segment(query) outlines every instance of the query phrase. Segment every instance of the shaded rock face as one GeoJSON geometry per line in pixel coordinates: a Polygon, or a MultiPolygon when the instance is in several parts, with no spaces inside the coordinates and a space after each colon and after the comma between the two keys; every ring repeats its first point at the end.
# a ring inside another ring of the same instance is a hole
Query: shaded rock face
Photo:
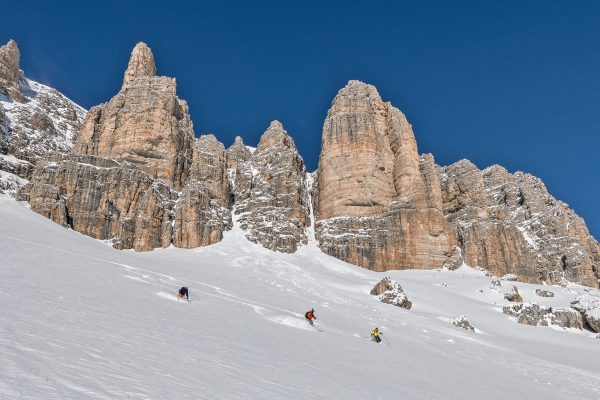
{"type": "Polygon", "coordinates": [[[389,103],[384,103],[374,87],[357,81],[350,81],[346,87],[339,91],[331,106],[323,127],[322,148],[319,161],[316,237],[323,252],[348,262],[378,271],[412,268],[436,268],[448,264],[457,263],[454,232],[443,218],[441,191],[433,157],[429,155],[419,156],[412,128],[403,114],[389,103]]]}
{"type": "Polygon", "coordinates": [[[86,111],[54,89],[27,79],[19,68],[20,53],[16,43],[12,40],[0,48],[0,189],[14,196],[29,180],[35,165],[42,157],[52,153],[64,154],[72,149],[75,137],[86,111]]]}
{"type": "Polygon", "coordinates": [[[481,171],[466,159],[449,166],[438,169],[441,184],[444,216],[456,231],[457,241],[467,265],[484,267],[495,275],[516,274],[521,281],[559,283],[564,279],[596,287],[600,276],[600,247],[587,229],[583,220],[563,202],[557,200],[548,193],[542,181],[528,174],[520,172],[511,174],[498,165],[481,171]]]}
{"type": "Polygon", "coordinates": [[[110,102],[91,109],[81,128],[73,151],[67,157],[47,158],[36,166],[31,184],[24,189],[22,196],[30,201],[32,209],[58,223],[95,238],[110,240],[116,248],[142,251],[173,244],[180,247],[195,247],[215,243],[221,240],[223,231],[231,227],[231,222],[225,148],[212,136],[203,137],[195,141],[186,103],[176,97],[175,79],[156,76],[152,54],[145,44],[138,44],[133,50],[122,89],[110,102]]]}
{"type": "Polygon", "coordinates": [[[98,156],[131,163],[154,179],[159,179],[176,190],[181,190],[187,178],[190,166],[194,137],[192,124],[189,115],[187,103],[176,96],[176,81],[172,78],[155,76],[154,60],[151,52],[145,44],[140,43],[133,49],[123,85],[119,93],[108,102],[92,108],[82,126],[72,154],[98,156]]]}
{"type": "Polygon", "coordinates": [[[388,277],[385,277],[371,290],[370,294],[378,297],[382,303],[390,304],[409,310],[411,309],[412,303],[407,296],[398,282],[388,277]]]}
{"type": "Polygon", "coordinates": [[[175,246],[189,248],[210,245],[221,240],[224,231],[230,229],[232,225],[231,218],[229,185],[227,175],[227,162],[225,148],[212,134],[201,137],[194,143],[191,168],[188,181],[175,208],[174,235],[173,242],[175,246]]]}
{"type": "Polygon", "coordinates": [[[307,243],[306,229],[310,224],[308,187],[306,181],[306,171],[303,160],[299,155],[292,139],[278,121],[273,121],[262,136],[259,144],[254,153],[250,154],[242,149],[243,143],[237,141],[227,151],[231,159],[229,175],[232,183],[232,193],[238,220],[248,239],[269,249],[285,252],[295,252],[299,245],[307,243]]]}
{"type": "Polygon", "coordinates": [[[540,306],[534,303],[532,304],[526,303],[522,304],[502,307],[505,314],[517,317],[517,322],[523,324],[535,326],[548,326],[553,325],[565,328],[583,329],[583,320],[580,313],[573,309],[554,309],[550,307],[540,306]]]}

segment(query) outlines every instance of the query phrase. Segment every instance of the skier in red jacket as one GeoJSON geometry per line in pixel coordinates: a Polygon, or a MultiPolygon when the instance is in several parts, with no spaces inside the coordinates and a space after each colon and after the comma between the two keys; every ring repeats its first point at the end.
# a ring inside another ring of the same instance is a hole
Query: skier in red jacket
{"type": "Polygon", "coordinates": [[[313,320],[315,320],[317,319],[314,314],[314,309],[311,309],[311,310],[305,313],[305,317],[308,323],[312,326],[313,326],[313,320]]]}

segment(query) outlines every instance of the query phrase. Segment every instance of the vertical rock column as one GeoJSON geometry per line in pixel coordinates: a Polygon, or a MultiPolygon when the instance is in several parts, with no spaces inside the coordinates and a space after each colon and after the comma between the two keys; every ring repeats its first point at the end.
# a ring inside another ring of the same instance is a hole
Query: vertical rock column
{"type": "Polygon", "coordinates": [[[374,87],[358,81],[351,81],[336,95],[323,126],[322,147],[319,163],[316,236],[323,251],[340,259],[374,270],[417,268],[436,268],[445,264],[459,262],[455,252],[455,235],[443,217],[440,185],[435,169],[435,164],[432,155],[419,156],[412,128],[403,114],[389,103],[384,103],[374,87]]]}

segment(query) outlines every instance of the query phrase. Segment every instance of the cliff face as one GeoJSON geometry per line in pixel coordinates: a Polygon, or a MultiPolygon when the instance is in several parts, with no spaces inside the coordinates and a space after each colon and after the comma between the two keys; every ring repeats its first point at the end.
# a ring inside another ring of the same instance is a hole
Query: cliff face
{"type": "Polygon", "coordinates": [[[212,244],[221,240],[223,232],[231,228],[230,195],[227,174],[227,160],[224,146],[212,135],[207,135],[199,138],[194,144],[190,174],[175,208],[174,235],[173,242],[175,246],[190,248],[212,244]]]}
{"type": "Polygon", "coordinates": [[[302,159],[299,155],[292,139],[283,128],[280,122],[274,120],[262,136],[259,144],[253,154],[244,153],[241,142],[237,142],[228,150],[232,160],[230,175],[233,183],[233,195],[236,213],[241,226],[246,232],[246,236],[249,240],[260,244],[269,249],[287,252],[295,252],[299,244],[307,244],[306,228],[310,224],[308,188],[306,182],[306,170],[302,159]]]}
{"type": "Polygon", "coordinates": [[[175,79],[156,76],[152,53],[145,44],[139,43],[133,50],[121,90],[108,102],[91,109],[82,125],[73,150],[68,156],[57,159],[47,159],[37,164],[32,183],[24,190],[24,197],[30,199],[33,210],[57,222],[98,239],[110,240],[117,248],[132,248],[142,251],[173,244],[180,247],[193,247],[215,243],[221,239],[223,231],[231,227],[223,145],[214,145],[215,140],[199,139],[196,143],[186,103],[176,97],[175,79]]]}
{"type": "Polygon", "coordinates": [[[55,90],[26,78],[19,66],[20,54],[17,44],[11,40],[0,48],[0,190],[14,196],[30,179],[35,165],[42,157],[54,153],[66,154],[72,149],[74,139],[85,114],[85,110],[55,90]]]}
{"type": "Polygon", "coordinates": [[[329,111],[323,127],[321,156],[319,162],[316,236],[323,251],[340,259],[374,270],[417,268],[434,268],[457,262],[454,232],[443,217],[440,185],[432,155],[419,156],[412,128],[403,114],[389,103],[384,103],[374,87],[357,81],[351,81],[336,96],[329,111]]]}
{"type": "Polygon", "coordinates": [[[122,88],[119,93],[106,103],[91,109],[81,129],[73,154],[98,156],[131,163],[154,179],[159,179],[169,186],[177,190],[181,190],[189,172],[194,134],[186,102],[177,98],[175,78],[155,77],[154,59],[150,50],[144,43],[140,43],[133,49],[122,88]]]}
{"type": "Polygon", "coordinates": [[[399,110],[382,101],[374,87],[357,81],[351,81],[335,97],[324,124],[318,174],[312,189],[317,218],[316,235],[322,251],[348,262],[379,271],[391,269],[453,267],[464,263],[485,268],[495,275],[513,273],[524,281],[558,283],[567,280],[597,287],[600,280],[600,247],[587,229],[583,220],[566,205],[550,195],[541,180],[523,172],[511,174],[501,167],[494,166],[481,171],[466,159],[447,167],[437,167],[432,156],[428,154],[419,156],[411,126],[399,110]]]}
{"type": "Polygon", "coordinates": [[[531,175],[520,172],[511,174],[500,166],[493,166],[481,171],[466,159],[447,167],[438,168],[442,188],[444,214],[457,233],[457,241],[467,265],[484,267],[497,276],[514,272],[522,281],[558,283],[565,279],[597,287],[600,276],[600,247],[587,229],[583,220],[564,203],[551,196],[541,180],[531,175]]]}

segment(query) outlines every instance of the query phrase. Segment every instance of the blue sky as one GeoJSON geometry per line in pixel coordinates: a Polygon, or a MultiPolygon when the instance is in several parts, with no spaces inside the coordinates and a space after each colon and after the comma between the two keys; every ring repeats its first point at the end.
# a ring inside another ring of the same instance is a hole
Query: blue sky
{"type": "Polygon", "coordinates": [[[21,66],[28,77],[53,86],[86,108],[108,100],[118,91],[131,49],[139,41],[145,41],[153,49],[159,74],[178,78],[178,96],[188,101],[196,133],[213,133],[228,147],[239,134],[247,144],[255,145],[270,121],[277,118],[292,135],[310,171],[318,164],[322,124],[329,106],[337,91],[350,79],[358,79],[376,85],[383,98],[402,110],[412,122],[420,151],[433,153],[438,164],[447,165],[466,157],[481,168],[498,163],[511,171],[522,170],[542,178],[553,195],[571,205],[586,221],[595,238],[600,238],[600,56],[600,1],[411,1],[338,1],[316,2],[260,1],[198,2],[112,1],[92,2],[3,0],[0,42],[14,37],[22,52],[21,66]]]}

